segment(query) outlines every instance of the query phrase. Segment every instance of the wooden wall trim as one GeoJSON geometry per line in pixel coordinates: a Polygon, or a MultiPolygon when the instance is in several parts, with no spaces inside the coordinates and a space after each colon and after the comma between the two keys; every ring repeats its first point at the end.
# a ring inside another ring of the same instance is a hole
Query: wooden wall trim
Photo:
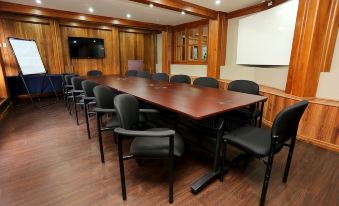
{"type": "Polygon", "coordinates": [[[110,31],[112,30],[112,26],[110,25],[104,25],[92,23],[88,23],[73,21],[58,20],[57,23],[58,21],[59,26],[68,27],[79,28],[94,29],[110,31]]]}
{"type": "Polygon", "coordinates": [[[322,53],[320,67],[322,72],[329,72],[331,68],[332,61],[335,48],[338,31],[339,21],[339,1],[337,0],[331,2],[329,11],[330,10],[326,28],[326,31],[324,43],[324,48],[323,46],[324,52],[322,53]]]}
{"type": "Polygon", "coordinates": [[[0,12],[0,18],[5,19],[13,20],[23,22],[35,23],[40,24],[50,24],[50,19],[46,18],[33,16],[25,15],[15,14],[3,12],[0,12]]]}
{"type": "Polygon", "coordinates": [[[207,62],[208,62],[207,75],[209,77],[217,78],[217,80],[220,76],[220,66],[225,63],[226,49],[226,45],[227,23],[227,19],[225,18],[225,14],[221,13],[219,13],[218,18],[215,20],[209,20],[208,42],[208,52],[207,50],[208,55],[207,62]]]}
{"type": "Polygon", "coordinates": [[[128,0],[131,1],[146,4],[151,4],[151,2],[154,6],[163,8],[171,10],[180,12],[184,10],[187,13],[192,15],[210,19],[216,19],[218,14],[218,12],[211,9],[194,4],[185,1],[179,0],[128,0]]]}
{"type": "Polygon", "coordinates": [[[251,14],[267,10],[268,9],[272,8],[281,4],[289,0],[272,0],[273,4],[270,6],[268,6],[267,2],[265,2],[252,6],[244,8],[230,12],[227,14],[227,18],[230,19],[234,18],[251,14]]]}
{"type": "Polygon", "coordinates": [[[119,27],[118,30],[120,32],[133,33],[148,34],[156,34],[157,32],[150,30],[137,29],[133,28],[119,27]]]}
{"type": "MultiPolygon", "coordinates": [[[[0,48],[0,98],[7,98],[9,97],[8,92],[7,79],[6,81],[5,74],[5,70],[4,63],[2,57],[2,48],[0,48]]],[[[0,27],[0,32],[2,32],[2,30],[0,27]]],[[[1,23],[0,21],[0,25],[1,27],[1,23]]]]}
{"type": "Polygon", "coordinates": [[[334,36],[338,31],[338,27],[334,25],[337,20],[339,14],[335,14],[334,11],[338,12],[338,0],[330,0],[326,1],[318,0],[300,0],[294,36],[289,71],[285,92],[296,96],[305,97],[314,97],[317,91],[318,83],[321,71],[327,71],[326,66],[330,65],[329,59],[332,59],[334,47],[332,48],[335,41],[334,36]]]}
{"type": "Polygon", "coordinates": [[[172,31],[176,31],[181,30],[188,28],[199,27],[197,26],[205,25],[209,24],[209,20],[207,19],[204,19],[200,20],[192,22],[182,24],[174,26],[171,27],[172,31]]]}
{"type": "Polygon", "coordinates": [[[151,29],[160,31],[166,29],[166,26],[158,24],[148,23],[137,21],[115,18],[101,16],[85,14],[78,13],[53,9],[44,8],[12,3],[0,1],[0,12],[4,12],[22,14],[44,17],[63,19],[74,20],[72,21],[89,22],[98,23],[110,25],[114,25],[131,27],[151,29]]]}
{"type": "Polygon", "coordinates": [[[173,48],[173,33],[169,28],[167,31],[163,31],[162,34],[162,72],[170,75],[171,73],[172,54],[173,48]]]}

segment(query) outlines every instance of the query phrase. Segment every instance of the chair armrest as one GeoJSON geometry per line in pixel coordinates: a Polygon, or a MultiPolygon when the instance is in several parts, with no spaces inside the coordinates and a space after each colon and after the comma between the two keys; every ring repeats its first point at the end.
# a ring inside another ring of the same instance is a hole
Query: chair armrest
{"type": "Polygon", "coordinates": [[[73,86],[71,85],[64,85],[65,88],[68,88],[73,89],[73,86]]]}
{"type": "Polygon", "coordinates": [[[159,111],[155,109],[139,109],[139,112],[142,113],[159,113],[159,111]]]}
{"type": "Polygon", "coordinates": [[[116,109],[108,109],[100,108],[96,107],[95,109],[94,107],[94,111],[100,113],[116,113],[116,109]]]}
{"type": "Polygon", "coordinates": [[[81,90],[71,90],[72,93],[83,93],[85,91],[81,90]]]}
{"type": "Polygon", "coordinates": [[[113,131],[117,134],[125,136],[142,137],[167,137],[175,135],[175,131],[173,130],[155,131],[142,131],[132,130],[128,130],[121,128],[117,128],[113,131]]]}
{"type": "Polygon", "coordinates": [[[92,101],[90,100],[95,100],[95,97],[88,97],[84,96],[83,99],[85,100],[92,101]]]}

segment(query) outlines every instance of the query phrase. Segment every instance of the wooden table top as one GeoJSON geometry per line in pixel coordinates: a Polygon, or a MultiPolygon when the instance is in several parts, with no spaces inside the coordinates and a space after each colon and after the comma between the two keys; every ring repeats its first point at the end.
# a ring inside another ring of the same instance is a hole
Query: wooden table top
{"type": "Polygon", "coordinates": [[[225,90],[201,87],[185,84],[172,84],[165,82],[135,77],[121,78],[110,76],[103,77],[87,78],[95,81],[99,83],[110,87],[120,92],[130,94],[148,103],[153,104],[172,111],[185,115],[198,120],[249,105],[254,103],[266,101],[267,97],[242,93],[229,91],[225,90]]]}

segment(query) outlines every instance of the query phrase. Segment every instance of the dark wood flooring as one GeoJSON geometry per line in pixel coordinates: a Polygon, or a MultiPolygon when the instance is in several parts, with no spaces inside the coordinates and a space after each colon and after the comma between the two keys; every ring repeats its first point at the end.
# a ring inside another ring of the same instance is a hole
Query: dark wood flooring
{"type": "MultiPolygon", "coordinates": [[[[147,162],[141,168],[133,160],[125,161],[128,200],[124,202],[121,196],[119,171],[116,148],[111,134],[107,133],[104,137],[106,160],[105,164],[100,163],[97,136],[95,129],[95,118],[91,120],[92,130],[92,139],[88,141],[86,132],[84,118],[81,118],[81,125],[77,126],[73,117],[69,116],[61,102],[55,105],[40,109],[36,109],[31,106],[15,107],[0,124],[0,206],[23,205],[35,206],[48,205],[139,205],[168,205],[168,194],[166,166],[161,162],[147,162]]],[[[287,148],[275,158],[267,198],[267,205],[301,205],[330,206],[339,205],[339,154],[297,141],[288,183],[282,184],[282,178],[287,152],[287,148]]],[[[174,205],[189,205],[196,206],[219,205],[258,205],[261,191],[265,168],[264,164],[258,160],[252,160],[246,169],[233,169],[226,175],[223,183],[216,181],[196,196],[190,192],[190,185],[210,168],[212,160],[207,153],[195,149],[178,162],[175,179],[175,194],[174,205]]],[[[237,153],[231,151],[233,156],[237,153]]]]}

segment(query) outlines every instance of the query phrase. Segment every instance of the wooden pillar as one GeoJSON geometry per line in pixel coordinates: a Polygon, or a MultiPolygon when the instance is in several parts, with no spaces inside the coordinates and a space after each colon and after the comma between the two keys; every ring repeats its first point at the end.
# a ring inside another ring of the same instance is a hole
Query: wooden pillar
{"type": "Polygon", "coordinates": [[[227,20],[225,14],[221,13],[218,13],[218,15],[217,19],[210,19],[209,22],[208,44],[208,67],[207,76],[210,77],[216,78],[220,78],[220,66],[225,64],[226,48],[226,44],[227,24],[227,20]]]}
{"type": "Polygon", "coordinates": [[[299,6],[291,56],[288,78],[285,91],[289,94],[302,97],[314,97],[316,94],[320,73],[323,71],[329,71],[332,60],[336,38],[338,30],[338,0],[299,0],[299,6]]]}
{"type": "Polygon", "coordinates": [[[6,79],[4,69],[4,65],[1,52],[2,52],[0,49],[0,98],[8,98],[8,91],[6,79]]]}
{"type": "Polygon", "coordinates": [[[170,75],[171,71],[172,55],[172,32],[168,27],[166,31],[162,31],[162,72],[170,75]]]}

